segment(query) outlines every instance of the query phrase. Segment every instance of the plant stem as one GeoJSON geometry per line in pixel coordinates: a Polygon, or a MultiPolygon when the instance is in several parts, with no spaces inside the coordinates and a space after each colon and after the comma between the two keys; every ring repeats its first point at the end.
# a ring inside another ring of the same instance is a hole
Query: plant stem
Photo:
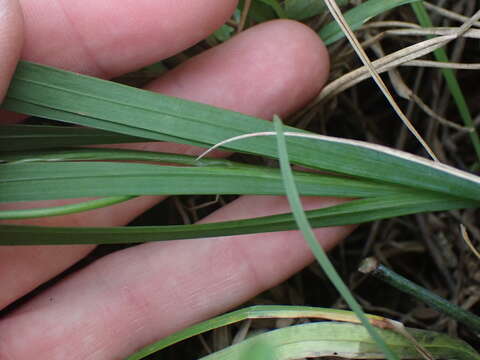
{"type": "Polygon", "coordinates": [[[401,291],[408,294],[441,312],[451,317],[478,333],[480,333],[480,317],[477,316],[470,312],[465,310],[458,306],[449,302],[443,298],[420,286],[405,278],[379,263],[377,259],[373,258],[367,258],[360,264],[359,271],[365,274],[370,274],[379,279],[391,285],[401,291]]]}

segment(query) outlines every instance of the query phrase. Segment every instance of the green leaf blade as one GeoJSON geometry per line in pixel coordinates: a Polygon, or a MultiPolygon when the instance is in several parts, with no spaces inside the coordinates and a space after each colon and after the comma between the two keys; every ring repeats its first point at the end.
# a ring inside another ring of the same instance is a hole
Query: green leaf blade
{"type": "MultiPolygon", "coordinates": [[[[236,167],[225,167],[205,166],[199,167],[169,166],[146,164],[107,162],[29,162],[11,163],[0,165],[0,202],[31,201],[69,198],[152,195],[227,194],[283,195],[284,191],[279,170],[265,168],[244,166],[236,167]]],[[[364,197],[390,195],[409,190],[387,184],[373,183],[367,181],[317,174],[296,172],[296,177],[302,195],[313,196],[364,197]]]]}
{"type": "MultiPolygon", "coordinates": [[[[193,145],[209,146],[242,134],[271,131],[271,127],[267,121],[226,110],[144,91],[113,83],[34,64],[23,62],[19,67],[3,107],[9,108],[12,100],[18,105],[17,112],[34,105],[39,109],[44,109],[47,115],[51,110],[67,116],[66,121],[91,126],[110,131],[157,140],[172,140],[193,145]],[[73,113],[74,119],[69,118],[73,113]]],[[[441,192],[447,195],[480,200],[479,181],[477,177],[406,154],[367,144],[326,137],[319,141],[300,138],[287,138],[292,163],[312,168],[401,185],[423,190],[441,192]]],[[[247,139],[225,145],[225,149],[276,158],[275,140],[269,137],[247,139]]],[[[287,127],[288,131],[299,131],[287,127]]]]}

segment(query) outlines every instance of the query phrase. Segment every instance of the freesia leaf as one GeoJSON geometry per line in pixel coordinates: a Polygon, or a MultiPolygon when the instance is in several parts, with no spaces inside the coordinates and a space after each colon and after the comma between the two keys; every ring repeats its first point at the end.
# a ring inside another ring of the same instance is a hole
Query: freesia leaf
{"type": "MultiPolygon", "coordinates": [[[[51,227],[0,225],[0,245],[75,244],[135,243],[139,242],[184,239],[220,236],[279,231],[296,229],[296,225],[290,213],[271,216],[217,223],[171,226],[119,227],[101,228],[89,227],[51,227]]],[[[436,194],[422,192],[417,194],[404,194],[356,200],[335,206],[306,212],[308,218],[312,227],[319,227],[355,224],[409,214],[432,211],[447,210],[475,207],[477,202],[448,197],[440,197],[436,194]]]]}
{"type": "Polygon", "coordinates": [[[98,144],[107,144],[131,142],[140,142],[145,141],[144,139],[107,131],[89,128],[64,126],[28,125],[23,124],[21,125],[2,125],[2,130],[0,133],[0,151],[15,151],[41,149],[57,148],[69,146],[74,146],[98,144]]]}
{"type": "MultiPolygon", "coordinates": [[[[241,134],[270,131],[271,125],[265,121],[230,111],[145,91],[102,80],[30,63],[22,62],[19,66],[3,107],[16,111],[29,111],[33,105],[42,115],[50,115],[53,108],[57,119],[78,124],[91,126],[125,134],[159,140],[173,140],[184,143],[208,146],[241,134]]],[[[386,182],[473,199],[480,200],[479,181],[477,177],[431,161],[387,148],[365,143],[323,136],[312,139],[289,137],[287,141],[291,162],[313,168],[386,182]]],[[[244,139],[224,146],[230,150],[276,157],[275,139],[270,137],[244,139]]],[[[286,128],[287,132],[296,129],[286,128]]]]}
{"type": "MultiPolygon", "coordinates": [[[[130,163],[90,162],[27,163],[23,162],[0,165],[0,202],[7,202],[107,196],[165,195],[208,194],[239,194],[280,195],[285,194],[279,170],[256,167],[185,167],[130,163]]],[[[395,187],[363,181],[332,176],[297,172],[296,177],[302,195],[317,196],[362,197],[385,195],[397,192],[395,187]]]]}

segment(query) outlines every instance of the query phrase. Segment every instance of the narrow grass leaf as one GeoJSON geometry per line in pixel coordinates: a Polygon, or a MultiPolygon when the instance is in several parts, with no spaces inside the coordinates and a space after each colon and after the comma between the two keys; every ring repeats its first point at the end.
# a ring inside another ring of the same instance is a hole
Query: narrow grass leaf
{"type": "Polygon", "coordinates": [[[99,144],[110,144],[134,142],[141,142],[146,140],[144,139],[102,130],[79,127],[32,125],[20,124],[22,125],[2,125],[2,130],[0,133],[0,151],[11,151],[32,150],[54,148],[70,146],[75,146],[99,144]]]}
{"type": "Polygon", "coordinates": [[[104,198],[82,202],[74,204],[60,206],[56,206],[48,208],[39,208],[16,210],[0,210],[0,219],[2,220],[23,219],[45,217],[65,215],[86,211],[88,211],[124,202],[133,198],[132,196],[119,196],[115,197],[104,198]]]}
{"type": "MultiPolygon", "coordinates": [[[[168,226],[126,227],[51,227],[0,225],[0,245],[83,244],[104,244],[127,243],[198,238],[291,230],[297,228],[291,214],[280,214],[276,215],[249,219],[203,224],[168,226]]],[[[477,202],[448,197],[440,197],[436,194],[422,192],[415,194],[405,194],[356,200],[330,207],[306,212],[312,227],[322,227],[355,224],[404,215],[426,212],[439,211],[468,208],[477,206],[477,202]]]]}
{"type": "MultiPolygon", "coordinates": [[[[31,162],[9,163],[0,165],[0,202],[31,201],[71,198],[150,195],[230,194],[283,195],[284,193],[280,172],[275,169],[256,167],[216,167],[212,166],[192,167],[94,161],[96,162],[31,162]]],[[[302,195],[315,196],[365,197],[391,195],[410,191],[387,184],[377,184],[367,181],[317,174],[297,172],[295,175],[302,195]]]]}
{"type": "MultiPolygon", "coordinates": [[[[46,105],[42,106],[26,101],[14,99],[6,97],[2,105],[2,108],[24,114],[85,126],[138,138],[148,139],[152,141],[168,141],[201,146],[201,143],[187,142],[180,138],[175,137],[152,132],[138,127],[125,125],[118,122],[105,120],[101,121],[97,118],[82,114],[81,110],[73,111],[55,108],[50,107],[49,102],[55,103],[54,107],[58,105],[58,101],[53,99],[62,93],[65,94],[61,89],[55,94],[48,93],[46,97],[42,94],[37,92],[42,92],[42,85],[34,87],[32,86],[29,91],[36,92],[40,98],[47,99],[46,105]]],[[[78,105],[90,106],[87,101],[83,102],[78,97],[78,105]]],[[[68,97],[67,103],[74,100],[75,94],[69,94],[73,96],[68,97]]],[[[110,105],[105,102],[103,106],[106,108],[110,105]]],[[[15,81],[12,81],[11,88],[15,85],[15,81]]],[[[131,113],[126,110],[125,115],[131,113]]],[[[22,65],[18,64],[17,70],[22,65]]]]}
{"type": "Polygon", "coordinates": [[[117,161],[121,160],[126,161],[136,161],[155,162],[173,164],[178,164],[201,167],[205,166],[226,167],[257,168],[256,166],[251,166],[243,163],[233,162],[226,159],[218,158],[204,158],[199,160],[195,157],[186,155],[170,153],[155,152],[138,150],[99,148],[64,148],[66,149],[46,150],[4,152],[0,152],[0,160],[5,163],[50,162],[76,160],[91,160],[98,161],[100,160],[117,161]]]}
{"type": "Polygon", "coordinates": [[[323,249],[318,243],[314,233],[302,206],[296,183],[291,170],[288,155],[285,138],[282,127],[284,127],[278,117],[274,117],[274,125],[277,136],[277,143],[279,155],[281,171],[288,200],[293,213],[293,216],[298,226],[314,255],[329,279],[346,302],[359,318],[379,347],[389,360],[397,360],[398,358],[391,350],[382,338],[373,327],[368,320],[359,304],[354,298],[350,291],[336,271],[323,249]]]}

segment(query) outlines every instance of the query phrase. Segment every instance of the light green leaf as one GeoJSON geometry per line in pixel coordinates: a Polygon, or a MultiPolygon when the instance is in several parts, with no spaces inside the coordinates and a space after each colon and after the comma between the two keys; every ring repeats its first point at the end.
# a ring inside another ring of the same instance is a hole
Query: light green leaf
{"type": "Polygon", "coordinates": [[[0,219],[4,220],[36,218],[43,217],[64,215],[87,211],[104,207],[124,202],[133,198],[132,196],[118,196],[116,197],[111,197],[85,201],[78,203],[66,205],[54,206],[47,208],[39,208],[16,210],[0,210],[0,219]]]}
{"type": "Polygon", "coordinates": [[[37,162],[41,161],[46,162],[77,160],[92,160],[96,161],[103,160],[114,160],[155,162],[179,164],[193,166],[216,166],[252,168],[257,168],[257,167],[235,162],[220,158],[208,158],[198,159],[192,156],[177,154],[146,151],[137,150],[101,148],[68,148],[64,149],[50,150],[38,151],[40,150],[30,151],[0,152],[0,162],[18,163],[37,162]]]}
{"type": "MultiPolygon", "coordinates": [[[[239,309],[204,321],[182,330],[145,347],[136,353],[130,356],[125,360],[139,360],[178,342],[214,329],[248,319],[273,318],[301,318],[322,319],[339,321],[354,322],[356,317],[353,312],[344,310],[314,307],[271,305],[260,305],[239,309]]],[[[437,352],[443,354],[456,354],[451,357],[458,360],[471,359],[478,359],[478,354],[465,342],[436,333],[412,329],[407,329],[421,344],[433,353],[432,348],[437,348],[437,352]]],[[[368,344],[373,343],[362,326],[352,327],[347,322],[345,329],[354,329],[354,334],[337,327],[336,334],[345,332],[345,340],[354,342],[366,337],[368,344]],[[363,334],[359,333],[363,330],[363,334]]],[[[305,331],[305,337],[292,335],[293,341],[300,343],[312,336],[324,332],[328,333],[330,328],[328,324],[339,324],[337,323],[313,323],[313,332],[309,335],[309,327],[305,331]]],[[[403,339],[390,332],[378,330],[386,334],[385,337],[390,344],[394,342],[389,340],[393,337],[397,343],[403,339]]],[[[369,319],[381,322],[386,320],[379,316],[367,314],[369,319]]],[[[279,344],[286,335],[274,336],[279,344]]],[[[240,343],[242,348],[249,348],[248,343],[240,343]]],[[[292,327],[291,333],[302,328],[292,327]]],[[[316,340],[322,342],[322,337],[315,336],[316,340]]],[[[331,334],[324,339],[333,338],[331,334]]],[[[254,338],[248,342],[255,342],[254,338]]]]}
{"type": "Polygon", "coordinates": [[[275,349],[272,345],[265,341],[254,342],[250,343],[250,346],[246,347],[240,355],[240,359],[257,360],[277,360],[278,358],[275,349]]]}
{"type": "Polygon", "coordinates": [[[234,33],[235,29],[232,27],[228,25],[222,25],[220,28],[215,31],[213,35],[215,36],[215,38],[221,42],[224,42],[230,39],[234,33]]]}
{"type": "MultiPolygon", "coordinates": [[[[319,322],[292,326],[272,331],[258,335],[242,342],[202,358],[202,360],[240,360],[243,351],[257,341],[265,342],[274,347],[277,360],[298,359],[303,358],[331,356],[350,359],[366,358],[383,359],[384,356],[363,326],[348,323],[326,322],[319,322]]],[[[478,353],[466,343],[443,334],[413,329],[408,329],[412,336],[430,353],[437,359],[478,360],[480,357],[478,353]]],[[[378,329],[382,336],[390,347],[403,359],[413,359],[424,360],[423,356],[417,353],[413,345],[405,338],[391,331],[378,329]]]]}
{"type": "MultiPolygon", "coordinates": [[[[16,163],[0,165],[0,202],[31,201],[40,200],[105,196],[167,195],[206,194],[238,194],[281,195],[285,194],[279,170],[256,167],[184,167],[129,163],[89,162],[60,162],[58,163],[16,163]]],[[[387,195],[395,193],[395,187],[358,180],[299,172],[295,174],[302,195],[311,196],[326,196],[359,197],[387,195]]]]}

